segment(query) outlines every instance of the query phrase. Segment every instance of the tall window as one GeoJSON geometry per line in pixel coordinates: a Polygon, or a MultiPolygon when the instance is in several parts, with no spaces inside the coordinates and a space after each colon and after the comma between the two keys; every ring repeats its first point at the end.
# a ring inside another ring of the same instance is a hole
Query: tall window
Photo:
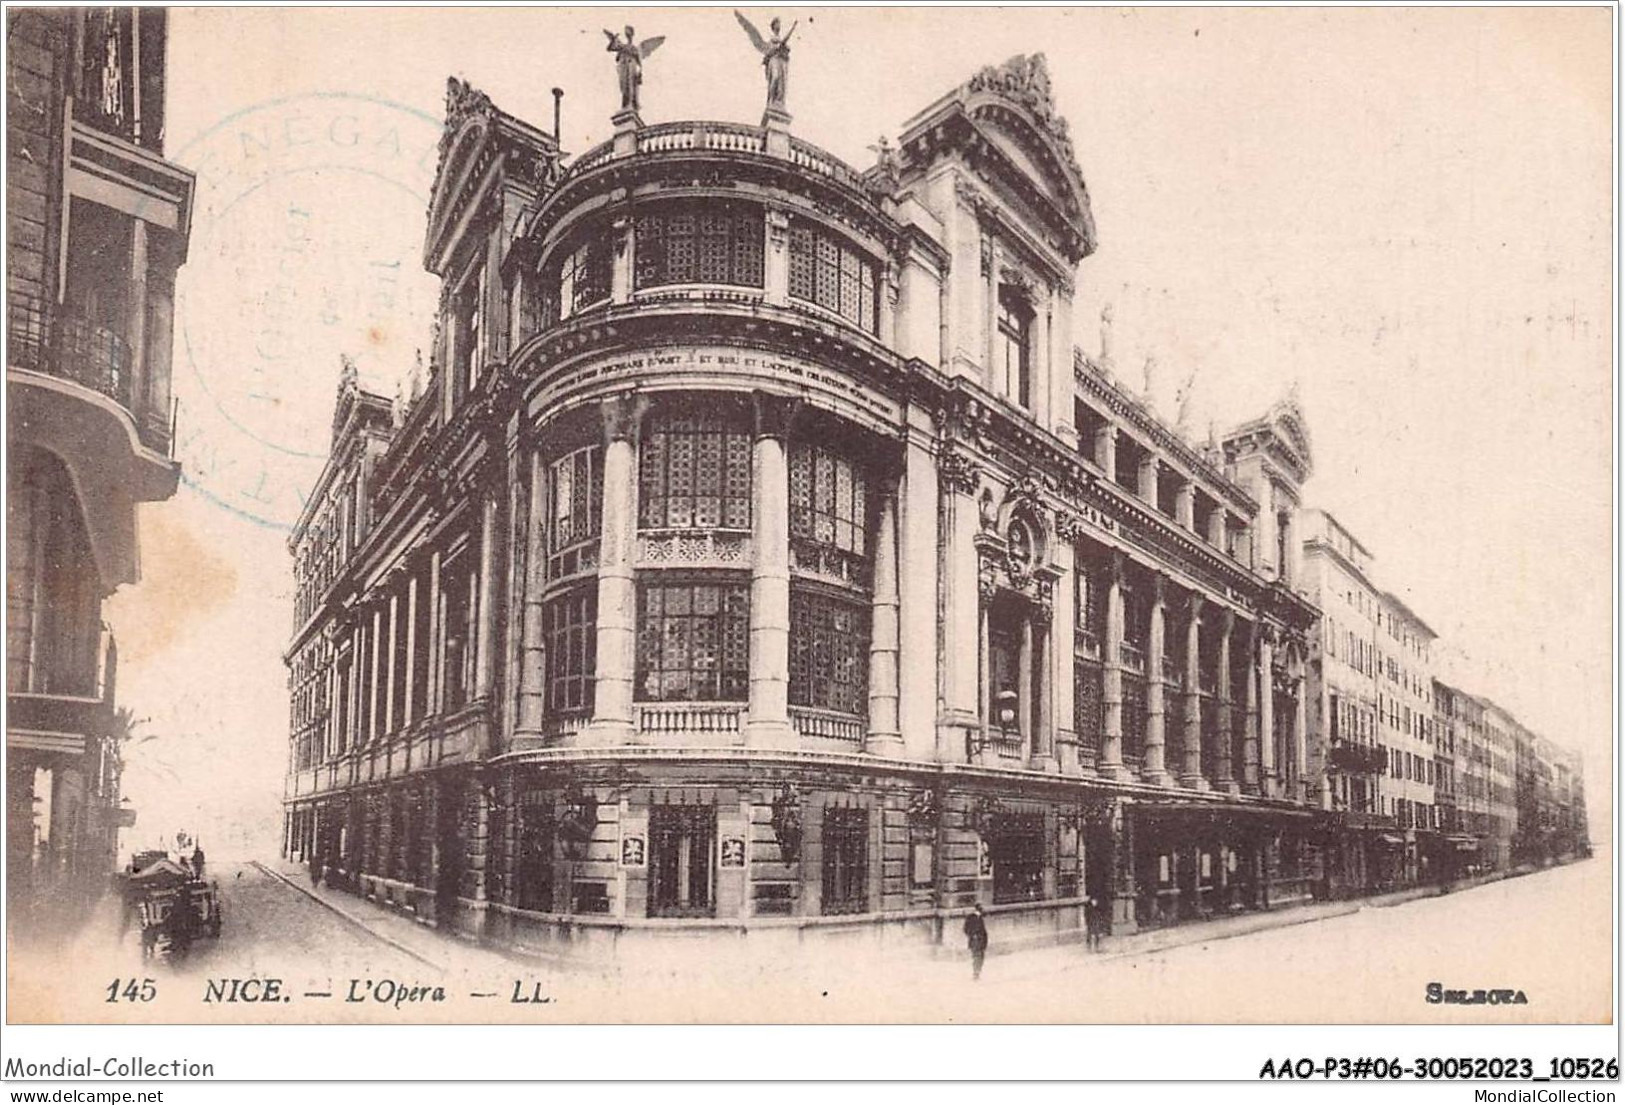
{"type": "Polygon", "coordinates": [[[870,609],[867,600],[857,600],[831,591],[806,589],[798,586],[791,590],[789,680],[789,704],[819,708],[857,715],[867,714],[870,609]]]}
{"type": "Polygon", "coordinates": [[[442,683],[444,708],[448,711],[458,709],[468,701],[471,689],[471,673],[473,658],[471,654],[472,620],[474,612],[473,589],[476,584],[476,576],[468,567],[467,550],[451,560],[443,570],[444,634],[442,683]]]}
{"type": "Polygon", "coordinates": [[[100,584],[75,491],[65,468],[54,456],[37,450],[13,456],[14,476],[8,481],[7,512],[7,634],[8,686],[11,691],[66,695],[95,695],[101,644],[100,584]]]}
{"type": "Polygon", "coordinates": [[[653,418],[641,443],[639,519],[641,528],[711,528],[748,529],[751,524],[751,436],[715,413],[701,412],[653,418]]]}
{"type": "Polygon", "coordinates": [[[788,454],[791,538],[809,541],[861,556],[867,552],[868,480],[862,468],[843,456],[811,443],[795,443],[788,454]]]}
{"type": "Polygon", "coordinates": [[[683,205],[638,216],[634,224],[634,282],[637,289],[673,284],[702,283],[759,287],[763,286],[763,214],[760,207],[750,204],[734,204],[709,201],[702,205],[683,205]]]}
{"type": "Polygon", "coordinates": [[[518,907],[525,910],[550,911],[553,907],[553,857],[556,828],[551,802],[551,795],[542,791],[530,791],[523,796],[518,809],[518,847],[515,859],[515,890],[518,907]]]}
{"type": "Polygon", "coordinates": [[[544,608],[544,624],[547,646],[546,654],[547,684],[546,707],[549,713],[590,711],[593,704],[596,640],[596,586],[590,582],[549,600],[544,608]]]}
{"type": "Polygon", "coordinates": [[[655,917],[693,917],[714,915],[715,907],[712,853],[715,841],[715,812],[712,806],[659,805],[650,809],[649,915],[655,917]]]}
{"type": "Polygon", "coordinates": [[[460,399],[474,390],[484,367],[484,351],[486,272],[483,264],[469,270],[450,301],[449,337],[451,342],[450,359],[453,372],[454,399],[460,399]]]}
{"type": "Polygon", "coordinates": [[[862,715],[867,713],[868,665],[872,576],[868,532],[870,494],[867,473],[854,461],[810,442],[796,442],[789,449],[790,524],[792,544],[791,639],[789,704],[862,715]]]}
{"type": "Polygon", "coordinates": [[[995,904],[1038,900],[1043,897],[1044,841],[1044,817],[1040,814],[1003,814],[996,817],[988,844],[993,868],[993,892],[995,904]]]}
{"type": "Polygon", "coordinates": [[[1003,395],[1024,407],[1031,406],[1031,338],[1033,311],[1027,296],[1011,286],[1000,286],[998,306],[998,346],[996,370],[1003,375],[1000,384],[1003,395]]]}
{"type": "Polygon", "coordinates": [[[547,473],[548,485],[546,490],[547,514],[545,518],[549,577],[554,579],[592,567],[596,560],[591,549],[582,550],[581,546],[596,541],[600,532],[603,485],[599,446],[589,446],[570,453],[550,465],[547,473]]]}
{"type": "Polygon", "coordinates": [[[791,223],[789,290],[791,297],[815,304],[838,315],[867,332],[876,332],[876,265],[845,239],[809,221],[797,219],[791,223]]]}
{"type": "Polygon", "coordinates": [[[642,701],[743,701],[747,697],[749,645],[749,592],[747,584],[663,579],[659,575],[639,581],[636,657],[636,695],[642,701]]]}
{"type": "Polygon", "coordinates": [[[868,910],[868,843],[869,813],[868,809],[828,807],[824,810],[822,836],[822,884],[821,910],[824,915],[861,913],[868,910]]]}
{"type": "Polygon", "coordinates": [[[604,235],[595,235],[574,248],[563,260],[560,267],[557,302],[559,318],[563,319],[609,298],[611,287],[611,253],[610,244],[604,235]]]}

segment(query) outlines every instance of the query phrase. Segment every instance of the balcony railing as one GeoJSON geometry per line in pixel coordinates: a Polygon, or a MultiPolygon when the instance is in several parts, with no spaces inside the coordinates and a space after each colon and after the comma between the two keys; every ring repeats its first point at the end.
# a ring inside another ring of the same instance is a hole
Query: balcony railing
{"type": "Polygon", "coordinates": [[[636,708],[637,732],[647,736],[711,736],[732,738],[740,732],[742,715],[745,707],[737,703],[644,703],[636,708]]]}
{"type": "Polygon", "coordinates": [[[867,732],[867,724],[864,718],[846,714],[806,707],[790,706],[789,714],[792,726],[800,736],[835,740],[861,745],[867,732]]]}
{"type": "MultiPolygon", "coordinates": [[[[644,127],[636,132],[636,152],[641,155],[680,151],[707,151],[766,154],[768,149],[766,130],[739,123],[712,121],[683,121],[644,127]]],[[[861,174],[827,151],[792,135],[789,140],[789,160],[797,166],[860,191],[865,187],[861,174]]],[[[575,159],[572,170],[578,172],[590,170],[614,159],[614,142],[607,142],[588,150],[575,159]]]]}
{"type": "Polygon", "coordinates": [[[64,307],[61,313],[54,312],[38,297],[13,295],[7,305],[8,366],[32,370],[71,381],[108,398],[131,412],[143,443],[167,455],[173,436],[173,411],[139,409],[133,392],[135,359],[133,347],[119,331],[64,307]]]}
{"type": "Polygon", "coordinates": [[[1146,663],[1146,649],[1126,641],[1119,645],[1119,660],[1122,665],[1134,671],[1144,672],[1146,663]]]}
{"type": "Polygon", "coordinates": [[[1328,761],[1334,769],[1356,774],[1380,773],[1386,767],[1386,758],[1381,749],[1374,746],[1342,742],[1334,742],[1328,753],[1328,761]]]}
{"type": "Polygon", "coordinates": [[[698,121],[661,124],[639,130],[637,136],[637,150],[640,154],[680,150],[711,150],[733,152],[762,153],[765,149],[764,132],[757,128],[735,123],[698,121]]]}
{"type": "Polygon", "coordinates": [[[132,407],[130,390],[133,361],[130,345],[122,336],[105,326],[81,317],[63,317],[57,328],[57,374],[107,396],[127,408],[132,407]]]}

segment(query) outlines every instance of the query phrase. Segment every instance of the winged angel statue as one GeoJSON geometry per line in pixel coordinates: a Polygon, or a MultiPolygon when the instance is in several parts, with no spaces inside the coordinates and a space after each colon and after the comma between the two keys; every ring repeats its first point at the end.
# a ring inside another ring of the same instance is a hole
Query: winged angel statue
{"type": "Polygon", "coordinates": [[[608,40],[607,51],[614,53],[620,90],[622,111],[636,111],[640,108],[639,93],[642,76],[642,62],[652,54],[665,40],[665,36],[657,36],[646,39],[640,43],[635,42],[634,28],[629,25],[624,28],[624,40],[614,32],[604,29],[608,40]]]}
{"type": "Polygon", "coordinates": [[[759,31],[742,13],[734,10],[736,18],[754,46],[762,56],[767,82],[767,105],[769,109],[784,110],[787,89],[789,42],[799,22],[793,23],[788,32],[780,35],[781,24],[778,18],[772,19],[770,24],[771,40],[765,39],[759,31]]]}

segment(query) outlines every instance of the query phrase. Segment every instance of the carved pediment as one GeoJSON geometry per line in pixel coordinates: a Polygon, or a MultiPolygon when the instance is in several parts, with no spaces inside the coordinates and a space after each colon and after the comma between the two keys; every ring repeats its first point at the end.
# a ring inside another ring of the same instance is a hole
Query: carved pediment
{"type": "Polygon", "coordinates": [[[962,89],[967,114],[975,121],[984,138],[1024,175],[1076,228],[1084,244],[1084,252],[1093,252],[1095,232],[1086,185],[1077,162],[1068,123],[1057,109],[1044,54],[1016,55],[1000,65],[984,67],[962,89]]]}

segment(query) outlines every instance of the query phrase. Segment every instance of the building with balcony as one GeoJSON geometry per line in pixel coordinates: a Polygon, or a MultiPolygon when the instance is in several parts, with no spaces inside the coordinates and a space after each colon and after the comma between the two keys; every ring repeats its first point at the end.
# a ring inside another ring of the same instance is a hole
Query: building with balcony
{"type": "Polygon", "coordinates": [[[1190,444],[1071,341],[1077,266],[1096,246],[1089,199],[1040,54],[984,69],[916,115],[873,165],[860,171],[790,132],[785,113],[769,109],[760,126],[708,121],[644,125],[632,109],[616,115],[613,141],[575,157],[462,82],[451,81],[424,256],[444,290],[427,377],[397,406],[341,373],[330,460],[290,541],[296,581],[285,849],[335,882],[451,929],[516,946],[616,947],[707,928],[747,934],[757,949],[840,931],[877,941],[938,941],[975,902],[1034,939],[1077,935],[1092,896],[1118,931],[1306,899],[1318,883],[1318,826],[1304,693],[1316,607],[1300,593],[1298,498],[1312,460],[1302,416],[1290,401],[1204,447],[1190,444]]]}
{"type": "Polygon", "coordinates": [[[1330,512],[1307,511],[1303,549],[1309,594],[1322,611],[1316,659],[1311,668],[1317,793],[1337,832],[1337,859],[1328,863],[1328,877],[1334,893],[1359,893],[1426,880],[1441,854],[1435,796],[1437,775],[1435,697],[1431,650],[1437,636],[1401,599],[1374,583],[1374,557],[1352,532],[1330,512]]]}
{"type": "Polygon", "coordinates": [[[163,158],[166,14],[162,9],[65,9],[8,11],[7,384],[9,439],[7,561],[8,576],[7,853],[8,902],[20,919],[48,902],[70,917],[83,895],[97,892],[114,863],[117,829],[134,815],[120,804],[114,697],[115,652],[100,618],[103,598],[139,577],[136,504],[166,499],[176,491],[170,370],[174,276],[187,254],[193,175],[163,158]]]}

